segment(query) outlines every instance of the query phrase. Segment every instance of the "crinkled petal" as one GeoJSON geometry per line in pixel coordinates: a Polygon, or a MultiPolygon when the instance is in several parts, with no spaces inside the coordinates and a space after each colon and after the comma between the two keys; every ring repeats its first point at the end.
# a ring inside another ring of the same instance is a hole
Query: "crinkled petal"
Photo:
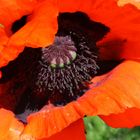
{"type": "MultiPolygon", "coordinates": [[[[42,138],[37,139],[40,140],[58,140],[56,139],[61,140],[86,140],[85,136],[84,127],[83,119],[80,119],[75,122],[71,124],[66,128],[65,128],[60,132],[57,133],[57,134],[50,136],[52,137],[46,138],[44,137],[43,139],[43,136],[41,136],[42,138]]],[[[32,140],[34,140],[33,137],[27,134],[24,134],[21,136],[22,140],[27,140],[27,138],[32,138],[32,140]]],[[[54,126],[56,125],[52,126],[52,127],[56,127],[54,126]]]]}
{"type": "Polygon", "coordinates": [[[20,46],[37,47],[45,47],[53,42],[55,34],[57,30],[57,21],[58,11],[56,7],[56,3],[55,0],[51,0],[50,2],[46,1],[44,1],[38,4],[34,10],[33,14],[30,16],[26,25],[16,33],[12,36],[9,42],[8,46],[12,46],[12,45],[16,46],[20,46]]]}
{"type": "Polygon", "coordinates": [[[4,66],[5,65],[10,61],[14,59],[24,50],[25,46],[32,47],[45,47],[49,45],[53,42],[57,29],[57,19],[58,11],[56,7],[55,1],[48,3],[48,1],[44,1],[39,4],[38,4],[34,10],[34,12],[28,19],[28,21],[26,25],[10,37],[10,38],[7,44],[3,50],[1,51],[2,57],[0,57],[0,67],[4,66]]]}
{"type": "Polygon", "coordinates": [[[0,124],[0,139],[3,140],[19,140],[20,135],[22,132],[24,128],[24,125],[20,122],[18,122],[15,118],[13,113],[4,109],[0,109],[0,121],[1,119],[0,124]]]}
{"type": "Polygon", "coordinates": [[[139,62],[131,61],[125,61],[113,70],[107,74],[102,76],[96,77],[92,80],[94,84],[90,86],[90,90],[89,90],[81,97],[65,106],[61,107],[55,107],[51,105],[48,105],[38,112],[34,114],[31,114],[28,118],[28,124],[25,129],[24,133],[27,134],[31,134],[35,137],[39,138],[44,137],[48,137],[62,130],[73,122],[81,118],[86,115],[107,115],[121,113],[128,109],[129,108],[134,108],[134,107],[138,109],[140,108],[140,85],[140,73],[139,75],[140,68],[140,64],[139,62]],[[40,128],[39,130],[37,129],[40,128]]]}
{"type": "Polygon", "coordinates": [[[1,0],[0,3],[0,31],[1,35],[0,37],[0,41],[2,40],[4,41],[0,42],[0,67],[7,65],[9,61],[10,61],[16,58],[20,52],[22,52],[25,46],[21,45],[19,46],[18,40],[15,40],[13,41],[17,43],[15,44],[11,44],[8,39],[10,38],[7,38],[11,36],[11,27],[13,23],[14,22],[19,19],[24,15],[26,15],[31,14],[37,2],[36,0],[1,0]],[[3,28],[5,29],[2,29],[3,28]]]}

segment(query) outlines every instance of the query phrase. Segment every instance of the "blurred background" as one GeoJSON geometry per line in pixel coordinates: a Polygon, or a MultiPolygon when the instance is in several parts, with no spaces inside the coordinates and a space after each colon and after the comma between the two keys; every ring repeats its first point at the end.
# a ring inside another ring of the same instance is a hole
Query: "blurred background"
{"type": "Polygon", "coordinates": [[[85,124],[86,140],[140,140],[140,127],[136,127],[132,129],[122,128],[112,128],[108,126],[98,117],[85,117],[84,120],[85,124]]]}

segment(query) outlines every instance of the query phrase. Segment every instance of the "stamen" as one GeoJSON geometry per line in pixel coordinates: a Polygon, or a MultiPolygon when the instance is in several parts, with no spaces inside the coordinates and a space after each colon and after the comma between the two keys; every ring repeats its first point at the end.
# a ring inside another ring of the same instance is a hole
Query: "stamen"
{"type": "Polygon", "coordinates": [[[32,90],[37,92],[38,93],[43,93],[45,94],[47,99],[49,99],[48,101],[56,105],[63,105],[71,101],[76,99],[88,89],[87,84],[88,83],[89,83],[92,78],[97,72],[98,67],[96,63],[97,56],[97,52],[94,51],[96,46],[92,43],[94,49],[93,49],[89,47],[89,43],[84,36],[78,34],[72,31],[70,31],[68,35],[64,36],[56,36],[53,44],[48,47],[44,48],[41,49],[42,54],[40,59],[35,71],[39,72],[33,77],[37,77],[32,81],[32,90]]]}

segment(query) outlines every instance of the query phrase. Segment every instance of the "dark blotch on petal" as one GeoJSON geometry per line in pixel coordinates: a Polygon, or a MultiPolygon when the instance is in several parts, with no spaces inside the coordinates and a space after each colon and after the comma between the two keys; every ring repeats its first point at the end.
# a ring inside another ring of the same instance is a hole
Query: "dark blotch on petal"
{"type": "Polygon", "coordinates": [[[24,16],[22,17],[18,20],[14,22],[11,28],[12,32],[15,33],[17,31],[26,24],[27,18],[27,16],[24,16]]]}

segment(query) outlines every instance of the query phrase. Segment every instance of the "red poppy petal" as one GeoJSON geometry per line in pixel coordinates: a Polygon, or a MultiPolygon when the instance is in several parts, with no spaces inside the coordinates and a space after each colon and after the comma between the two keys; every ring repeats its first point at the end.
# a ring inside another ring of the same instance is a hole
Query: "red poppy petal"
{"type": "Polygon", "coordinates": [[[31,11],[32,11],[34,7],[37,2],[36,0],[24,0],[20,1],[16,0],[1,0],[0,3],[0,23],[1,23],[6,27],[10,27],[12,23],[16,20],[21,18],[24,15],[31,13],[31,11]]]}
{"type": "Polygon", "coordinates": [[[0,28],[0,53],[1,51],[4,47],[6,44],[8,40],[8,36],[6,34],[4,30],[4,27],[1,23],[0,28]]]}
{"type": "Polygon", "coordinates": [[[8,45],[10,46],[14,45],[15,46],[21,46],[38,47],[45,47],[53,42],[54,37],[57,30],[57,19],[58,11],[56,7],[56,2],[53,0],[51,3],[51,0],[48,4],[48,1],[44,1],[37,5],[35,9],[34,8],[34,12],[29,18],[29,20],[26,25],[12,36],[8,45]],[[16,41],[17,40],[19,41],[16,41]]]}
{"type": "Polygon", "coordinates": [[[140,67],[140,63],[133,61],[125,61],[113,70],[107,74],[102,76],[96,77],[92,80],[94,84],[90,87],[91,89],[87,91],[84,95],[75,101],[72,102],[62,107],[55,107],[51,105],[48,105],[38,112],[33,114],[28,117],[28,124],[25,129],[25,134],[30,134],[38,138],[44,137],[48,137],[62,130],[73,122],[81,118],[85,115],[107,115],[120,113],[125,111],[126,109],[136,107],[136,108],[140,108],[140,95],[139,90],[140,92],[140,85],[139,87],[140,81],[140,73],[139,75],[140,67]],[[39,130],[37,129],[40,128],[39,130]]]}
{"type": "Polygon", "coordinates": [[[59,132],[68,126],[73,122],[81,118],[81,117],[74,108],[71,104],[68,104],[67,106],[63,108],[59,107],[47,106],[45,107],[40,111],[28,117],[28,124],[25,129],[24,132],[26,134],[30,134],[39,139],[45,137],[49,137],[58,132],[59,132]],[[40,128],[39,130],[37,129],[40,128]]]}
{"type": "Polygon", "coordinates": [[[0,3],[0,32],[1,34],[0,41],[2,40],[4,41],[0,42],[0,67],[7,65],[8,62],[16,58],[19,53],[23,51],[24,47],[22,46],[18,46],[19,44],[17,40],[13,40],[16,42],[16,45],[13,44],[7,45],[8,40],[7,33],[10,37],[11,31],[11,27],[14,21],[18,20],[19,19],[24,15],[30,14],[32,11],[37,2],[36,0],[28,1],[30,0],[24,0],[20,1],[14,0],[1,0],[0,3]],[[3,32],[1,28],[3,26],[4,28],[3,32]],[[5,32],[6,30],[6,34],[5,32]]]}
{"type": "Polygon", "coordinates": [[[36,47],[45,47],[49,45],[53,42],[55,34],[57,30],[57,19],[58,11],[55,7],[55,1],[48,3],[48,1],[44,1],[36,7],[32,16],[30,16],[30,19],[26,25],[10,37],[10,40],[9,40],[7,45],[6,46],[1,52],[2,56],[0,59],[0,67],[4,66],[5,65],[10,61],[15,59],[18,55],[18,54],[22,52],[25,46],[36,47]]]}
{"type": "Polygon", "coordinates": [[[130,109],[126,109],[126,111],[122,113],[116,114],[112,114],[108,116],[100,116],[108,125],[116,128],[120,127],[124,127],[131,128],[135,126],[139,126],[140,124],[140,109],[134,108],[128,108],[130,109]]]}
{"type": "Polygon", "coordinates": [[[19,46],[21,47],[15,46],[7,46],[5,47],[4,47],[0,53],[0,67],[6,66],[9,62],[10,61],[14,60],[19,54],[20,53],[24,50],[24,46],[19,46]]]}
{"type": "Polygon", "coordinates": [[[0,126],[0,139],[3,140],[19,140],[19,137],[22,132],[24,128],[23,124],[19,122],[14,118],[14,114],[11,112],[4,109],[0,109],[0,121],[1,119],[0,126]]]}
{"type": "Polygon", "coordinates": [[[61,12],[70,12],[81,11],[87,13],[91,19],[102,23],[109,27],[111,30],[109,34],[103,40],[100,44],[101,58],[106,59],[115,58],[113,59],[128,58],[134,59],[135,58],[140,58],[140,53],[139,49],[140,41],[139,43],[140,29],[140,25],[139,27],[140,21],[140,11],[135,7],[130,4],[126,5],[127,6],[119,7],[117,4],[117,0],[116,1],[112,0],[108,0],[106,3],[104,0],[88,0],[84,2],[85,1],[77,0],[73,0],[69,1],[65,0],[58,0],[59,2],[59,8],[61,12]]]}
{"type": "Polygon", "coordinates": [[[54,135],[47,139],[41,139],[44,140],[58,140],[56,139],[60,140],[58,139],[65,140],[86,140],[85,135],[84,128],[84,124],[82,119],[79,119],[79,120],[71,124],[69,125],[71,126],[69,126],[60,132],[54,135]]]}
{"type": "Polygon", "coordinates": [[[4,53],[2,52],[4,49],[7,43],[9,38],[8,37],[4,29],[5,28],[1,26],[0,29],[0,66],[6,65],[7,64],[7,60],[6,62],[7,59],[4,57],[4,53]]]}
{"type": "Polygon", "coordinates": [[[112,71],[104,76],[98,77],[93,79],[93,83],[95,83],[92,88],[93,89],[89,90],[90,95],[92,92],[96,93],[94,99],[94,103],[98,109],[97,109],[99,113],[98,114],[106,115],[113,114],[111,113],[116,114],[122,112],[123,112],[128,108],[134,108],[132,107],[140,108],[140,101],[139,103],[140,95],[139,91],[140,89],[140,85],[139,87],[140,79],[140,73],[139,75],[140,68],[140,64],[139,62],[131,61],[125,61],[117,67],[112,71]]]}
{"type": "MultiPolygon", "coordinates": [[[[75,122],[71,124],[66,128],[62,130],[63,131],[57,133],[57,134],[50,136],[52,137],[39,139],[37,140],[41,140],[58,140],[56,139],[61,140],[86,140],[85,136],[84,127],[83,119],[80,119],[75,122]]],[[[28,140],[26,139],[31,137],[32,136],[28,135],[23,135],[21,136],[22,140],[28,140]]]]}

